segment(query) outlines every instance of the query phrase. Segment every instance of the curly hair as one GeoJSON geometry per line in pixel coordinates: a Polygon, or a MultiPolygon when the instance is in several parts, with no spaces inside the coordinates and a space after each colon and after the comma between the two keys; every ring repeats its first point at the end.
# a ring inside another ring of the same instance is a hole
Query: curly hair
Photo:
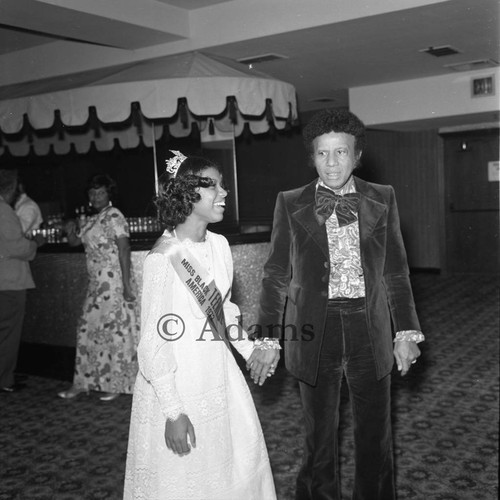
{"type": "Polygon", "coordinates": [[[355,139],[355,151],[356,155],[361,154],[365,145],[365,126],[359,118],[348,110],[339,108],[330,108],[319,112],[312,117],[303,130],[303,136],[304,144],[309,155],[313,155],[314,149],[313,142],[316,137],[333,132],[351,134],[355,139]]]}
{"type": "Polygon", "coordinates": [[[97,189],[104,188],[108,195],[110,201],[114,202],[116,198],[117,192],[117,185],[115,181],[109,175],[103,174],[97,174],[92,176],[89,180],[87,184],[86,192],[88,193],[91,189],[97,189]]]}
{"type": "Polygon", "coordinates": [[[159,179],[159,192],[154,201],[157,211],[160,224],[171,231],[179,224],[183,223],[192,212],[194,204],[202,198],[196,189],[200,187],[209,187],[215,185],[214,180],[208,177],[204,177],[200,174],[208,168],[213,167],[222,174],[222,170],[219,165],[207,159],[199,157],[192,156],[186,158],[182,163],[174,178],[165,172],[159,179]]]}

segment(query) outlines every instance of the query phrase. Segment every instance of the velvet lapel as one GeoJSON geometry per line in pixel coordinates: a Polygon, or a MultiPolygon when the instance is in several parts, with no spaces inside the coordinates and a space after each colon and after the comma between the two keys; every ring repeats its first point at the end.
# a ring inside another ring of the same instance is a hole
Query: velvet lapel
{"type": "Polygon", "coordinates": [[[386,212],[387,207],[377,190],[373,188],[370,184],[354,176],[356,190],[361,196],[358,215],[360,232],[360,244],[361,248],[366,248],[365,244],[370,237],[381,218],[386,212]]]}
{"type": "MultiPolygon", "coordinates": [[[[379,192],[368,183],[356,177],[354,177],[357,192],[361,195],[358,217],[359,217],[360,237],[360,242],[361,248],[366,248],[365,244],[383,216],[386,211],[387,207],[379,192]]],[[[315,197],[317,178],[306,186],[295,201],[295,205],[291,210],[291,214],[304,228],[329,259],[328,240],[325,226],[320,226],[314,214],[315,202],[315,197]]]]}
{"type": "Polygon", "coordinates": [[[315,206],[315,198],[317,179],[306,186],[295,202],[295,206],[291,210],[291,214],[304,228],[321,249],[327,258],[329,257],[327,233],[324,225],[320,226],[315,216],[314,210],[315,206]]]}

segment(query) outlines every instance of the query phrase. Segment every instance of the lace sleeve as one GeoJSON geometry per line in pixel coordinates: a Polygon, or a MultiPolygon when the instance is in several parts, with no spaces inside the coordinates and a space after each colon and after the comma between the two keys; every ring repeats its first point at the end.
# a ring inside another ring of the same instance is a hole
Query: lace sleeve
{"type": "Polygon", "coordinates": [[[164,316],[172,310],[172,288],[173,270],[167,256],[160,253],[152,253],[147,256],[144,263],[141,314],[141,337],[138,349],[138,359],[140,372],[152,385],[165,417],[175,420],[185,409],[176,389],[175,376],[177,365],[171,342],[164,339],[158,326],[164,316]]]}

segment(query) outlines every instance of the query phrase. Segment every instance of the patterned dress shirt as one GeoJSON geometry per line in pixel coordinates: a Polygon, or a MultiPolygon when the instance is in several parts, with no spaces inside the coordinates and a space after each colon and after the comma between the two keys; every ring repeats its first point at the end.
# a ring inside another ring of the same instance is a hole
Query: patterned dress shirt
{"type": "MultiPolygon", "coordinates": [[[[365,285],[361,260],[359,230],[359,225],[358,220],[340,228],[335,210],[325,223],[329,246],[330,269],[329,286],[329,298],[359,298],[365,296],[365,285]]],[[[333,191],[339,195],[343,195],[356,192],[353,178],[351,177],[345,185],[339,190],[333,191]]],[[[330,189],[320,179],[317,184],[330,189]]]]}
{"type": "MultiPolygon", "coordinates": [[[[342,298],[358,298],[365,297],[365,285],[361,260],[359,229],[359,219],[348,225],[340,227],[334,210],[332,214],[325,223],[328,238],[330,266],[329,289],[329,299],[342,298]]],[[[426,339],[420,331],[409,330],[397,332],[394,341],[402,340],[420,342],[426,339]]],[[[356,192],[354,180],[352,176],[340,190],[333,190],[338,196],[356,192]]],[[[317,185],[329,189],[320,178],[317,185]]]]}

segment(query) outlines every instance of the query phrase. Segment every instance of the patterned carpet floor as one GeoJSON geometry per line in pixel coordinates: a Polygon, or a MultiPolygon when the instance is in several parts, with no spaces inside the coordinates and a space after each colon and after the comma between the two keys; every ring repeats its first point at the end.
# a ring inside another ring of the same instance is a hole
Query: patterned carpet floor
{"type": "MultiPolygon", "coordinates": [[[[409,375],[403,378],[395,373],[393,379],[393,411],[398,500],[496,500],[498,496],[498,397],[499,391],[498,276],[466,275],[443,277],[433,274],[415,274],[412,279],[418,311],[427,340],[422,346],[422,356],[409,375]]],[[[67,382],[19,374],[27,388],[14,394],[0,393],[0,500],[48,500],[121,499],[131,400],[131,396],[123,396],[111,402],[101,402],[95,393],[70,401],[58,399],[55,393],[67,387],[67,382]]],[[[282,367],[263,388],[251,386],[266,438],[279,500],[293,500],[294,484],[302,456],[302,418],[297,384],[282,367]]],[[[352,489],[353,461],[349,402],[345,393],[342,406],[341,470],[343,498],[347,500],[352,489]]]]}

